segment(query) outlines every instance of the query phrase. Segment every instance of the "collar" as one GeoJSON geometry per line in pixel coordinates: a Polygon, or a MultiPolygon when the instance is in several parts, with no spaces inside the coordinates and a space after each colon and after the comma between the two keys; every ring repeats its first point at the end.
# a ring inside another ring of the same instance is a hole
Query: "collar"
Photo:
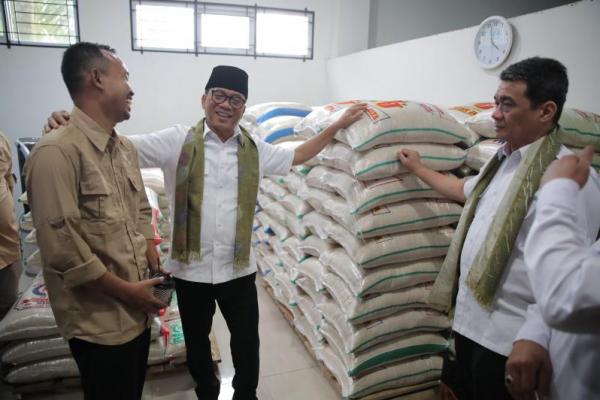
{"type": "MultiPolygon", "coordinates": [[[[236,125],[234,132],[232,137],[237,139],[238,143],[244,146],[244,141],[242,137],[242,133],[241,129],[239,125],[236,125]]],[[[218,136],[209,128],[205,120],[204,125],[204,139],[206,139],[206,134],[210,133],[216,137],[218,140],[218,136]]]]}
{"type": "Polygon", "coordinates": [[[119,140],[116,131],[110,132],[107,131],[103,128],[95,121],[75,105],[71,113],[70,122],[79,128],[95,147],[102,152],[105,151],[109,142],[113,138],[118,144],[119,140]]]}

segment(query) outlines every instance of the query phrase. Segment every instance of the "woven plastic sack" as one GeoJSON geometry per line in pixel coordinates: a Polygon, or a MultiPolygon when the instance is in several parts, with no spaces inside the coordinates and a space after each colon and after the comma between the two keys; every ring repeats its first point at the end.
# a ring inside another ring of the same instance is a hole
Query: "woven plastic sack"
{"type": "Polygon", "coordinates": [[[558,138],[563,144],[581,148],[587,145],[593,145],[596,150],[600,150],[600,115],[592,112],[569,108],[563,109],[559,123],[562,129],[562,135],[558,138]]]}
{"type": "Polygon", "coordinates": [[[479,113],[474,116],[467,119],[465,123],[468,127],[479,135],[488,138],[497,138],[497,133],[495,129],[495,123],[492,116],[494,109],[493,109],[479,113]]]}
{"type": "Polygon", "coordinates": [[[495,139],[489,139],[482,141],[467,150],[467,157],[465,162],[467,166],[475,170],[479,171],[488,160],[497,153],[498,149],[504,145],[504,141],[495,139]]]}
{"type": "Polygon", "coordinates": [[[417,333],[439,332],[450,328],[450,323],[446,315],[430,310],[407,310],[385,318],[372,321],[362,325],[353,325],[346,321],[346,317],[338,304],[332,300],[317,304],[318,309],[326,320],[334,326],[343,341],[345,352],[357,354],[379,344],[384,343],[396,338],[410,336],[417,333]]]}
{"type": "Polygon", "coordinates": [[[304,137],[296,135],[294,131],[294,126],[303,119],[301,117],[293,116],[279,116],[270,119],[260,124],[254,133],[267,143],[276,144],[288,141],[305,141],[304,137]]]}
{"type": "Polygon", "coordinates": [[[333,273],[321,273],[323,284],[339,306],[346,318],[347,322],[354,324],[363,324],[375,320],[379,320],[401,311],[420,308],[430,308],[427,304],[427,300],[431,290],[431,286],[417,286],[391,292],[376,295],[372,295],[367,298],[357,298],[348,287],[342,279],[333,273]]]}
{"type": "Polygon", "coordinates": [[[332,219],[316,211],[312,211],[304,216],[302,220],[302,224],[314,235],[324,240],[328,240],[328,235],[326,231],[326,227],[334,223],[332,219]]]}
{"type": "Polygon", "coordinates": [[[150,188],[159,195],[165,195],[164,178],[163,171],[159,168],[142,168],[140,170],[144,186],[150,188]]]}
{"type": "Polygon", "coordinates": [[[253,116],[257,124],[260,124],[272,118],[280,116],[294,116],[303,117],[309,114],[312,110],[312,108],[303,104],[295,102],[270,102],[266,103],[261,103],[246,108],[245,115],[253,116]]]}
{"type": "Polygon", "coordinates": [[[261,180],[260,189],[264,194],[268,196],[277,201],[280,200],[288,194],[287,190],[281,186],[274,180],[268,177],[266,177],[261,180]]]}
{"type": "Polygon", "coordinates": [[[363,153],[354,152],[353,156],[350,161],[352,170],[352,175],[360,180],[367,180],[378,179],[408,172],[397,157],[398,150],[407,149],[416,151],[420,154],[423,165],[431,169],[438,171],[448,171],[456,168],[463,164],[466,158],[466,152],[458,147],[452,145],[434,144],[403,144],[380,147],[363,153]]]}
{"type": "Polygon", "coordinates": [[[380,346],[376,346],[357,355],[344,353],[339,346],[343,341],[335,329],[329,323],[325,322],[320,325],[319,331],[322,335],[334,349],[344,364],[347,371],[348,376],[355,377],[385,366],[412,358],[436,354],[446,351],[449,347],[448,341],[441,335],[428,333],[415,335],[403,338],[395,339],[380,346]]]}
{"type": "Polygon", "coordinates": [[[287,254],[291,256],[295,261],[300,262],[308,257],[304,252],[300,250],[299,245],[301,241],[298,237],[292,236],[282,241],[282,246],[283,250],[287,252],[287,254]]]}
{"type": "MultiPolygon", "coordinates": [[[[336,139],[347,144],[357,151],[364,151],[383,144],[398,143],[440,143],[451,144],[466,141],[469,136],[467,130],[452,117],[442,109],[434,105],[402,100],[391,101],[367,101],[368,106],[365,112],[365,116],[347,128],[340,131],[336,134],[336,139]]],[[[300,134],[309,136],[322,131],[326,127],[339,118],[346,108],[357,102],[343,102],[326,105],[315,110],[296,126],[296,131],[300,134]]]]}
{"type": "Polygon", "coordinates": [[[321,254],[320,259],[322,264],[342,279],[355,297],[364,297],[373,294],[391,292],[421,284],[433,282],[436,278],[443,262],[442,257],[389,265],[372,269],[364,269],[360,267],[351,259],[343,248],[337,248],[321,254]]]}
{"type": "Polygon", "coordinates": [[[328,236],[337,242],[343,247],[354,262],[364,268],[372,268],[384,265],[436,257],[445,256],[454,232],[451,228],[440,228],[389,235],[363,241],[357,238],[338,224],[333,223],[325,228],[328,236]]]}
{"type": "Polygon", "coordinates": [[[290,192],[292,194],[296,195],[301,191],[304,184],[302,176],[294,171],[292,171],[286,175],[277,178],[277,182],[290,192]]]}
{"type": "Polygon", "coordinates": [[[64,357],[55,359],[38,362],[13,369],[6,375],[5,380],[10,384],[21,384],[39,382],[62,378],[75,377],[80,375],[75,360],[71,357],[64,357]]]}
{"type": "Polygon", "coordinates": [[[306,255],[315,257],[319,257],[335,248],[334,242],[330,240],[322,239],[315,235],[311,235],[303,240],[299,241],[298,246],[298,250],[302,252],[306,255]]]}
{"type": "Polygon", "coordinates": [[[312,210],[312,207],[305,201],[301,199],[297,196],[290,193],[283,197],[279,202],[282,206],[293,214],[297,219],[301,219],[305,215],[312,210]]]}
{"type": "Polygon", "coordinates": [[[3,352],[1,359],[3,364],[9,364],[13,365],[31,363],[53,358],[70,356],[71,354],[67,341],[63,338],[59,336],[13,343],[7,348],[3,352]]]}
{"type": "Polygon", "coordinates": [[[394,364],[355,378],[350,378],[343,362],[330,346],[322,346],[317,352],[317,356],[335,376],[342,389],[342,397],[350,399],[363,398],[371,394],[382,392],[390,393],[392,397],[387,396],[384,398],[394,398],[406,400],[429,400],[433,398],[431,392],[426,392],[424,398],[417,393],[426,389],[439,386],[439,379],[441,375],[443,359],[439,356],[422,357],[394,364]]]}
{"type": "Polygon", "coordinates": [[[0,341],[40,338],[41,337],[57,335],[58,330],[48,297],[46,287],[41,274],[36,277],[28,288],[23,293],[4,318],[0,323],[0,341]]]}

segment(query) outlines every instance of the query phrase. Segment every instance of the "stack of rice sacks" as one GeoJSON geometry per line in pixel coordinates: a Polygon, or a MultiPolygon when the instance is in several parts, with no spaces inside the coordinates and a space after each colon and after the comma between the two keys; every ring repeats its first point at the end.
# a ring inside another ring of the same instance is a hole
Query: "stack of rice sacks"
{"type": "MultiPolygon", "coordinates": [[[[448,113],[433,105],[404,101],[370,102],[365,116],[349,128],[338,133],[335,141],[307,165],[295,167],[293,173],[277,180],[265,179],[262,185],[255,233],[259,266],[275,271],[275,282],[287,292],[290,308],[298,320],[306,319],[309,325],[304,328],[316,354],[336,377],[345,397],[358,398],[385,391],[398,395],[435,386],[440,375],[442,361],[439,353],[449,348],[442,332],[450,327],[447,317],[428,308],[426,299],[446,253],[453,233],[450,225],[458,221],[462,207],[444,199],[420,180],[406,171],[395,157],[400,148],[418,150],[425,165],[440,171],[454,170],[463,164],[467,153],[454,144],[471,142],[473,136],[448,113]],[[285,270],[297,287],[289,287],[278,278],[279,269],[285,270]],[[264,228],[269,224],[277,239],[263,236],[264,228]],[[291,213],[282,222],[276,219],[282,208],[291,213]],[[301,221],[298,227],[288,221],[301,221]]],[[[354,101],[317,108],[295,127],[297,135],[309,137],[321,132],[354,101]]]]}
{"type": "MultiPolygon", "coordinates": [[[[563,144],[573,151],[576,152],[587,145],[594,145],[596,153],[592,162],[592,166],[595,170],[600,171],[600,115],[592,112],[571,108],[564,108],[561,115],[559,122],[562,129],[562,133],[559,139],[563,144]]],[[[473,169],[479,170],[484,163],[496,152],[503,142],[495,139],[496,137],[492,115],[494,108],[478,113],[464,120],[465,125],[484,139],[469,148],[466,164],[473,169]]]]}

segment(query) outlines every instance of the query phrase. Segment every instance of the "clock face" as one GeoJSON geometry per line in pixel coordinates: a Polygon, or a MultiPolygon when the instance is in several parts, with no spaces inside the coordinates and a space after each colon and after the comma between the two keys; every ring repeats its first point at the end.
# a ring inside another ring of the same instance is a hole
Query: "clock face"
{"type": "Polygon", "coordinates": [[[501,17],[489,17],[481,23],[477,32],[474,42],[474,50],[477,61],[484,68],[490,69],[496,67],[503,63],[509,56],[512,45],[512,28],[509,22],[505,19],[501,17]]]}

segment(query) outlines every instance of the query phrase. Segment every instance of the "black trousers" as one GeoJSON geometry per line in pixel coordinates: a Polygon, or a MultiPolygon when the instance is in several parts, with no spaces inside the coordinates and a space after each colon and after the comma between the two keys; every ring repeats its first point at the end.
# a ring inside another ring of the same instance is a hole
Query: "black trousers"
{"type": "Polygon", "coordinates": [[[459,400],[511,400],[512,398],[506,389],[504,381],[506,357],[492,351],[463,336],[454,331],[456,355],[456,360],[445,359],[443,368],[442,381],[451,388],[459,400]]]}
{"type": "Polygon", "coordinates": [[[257,400],[256,393],[259,375],[259,341],[258,326],[259,316],[257,294],[255,283],[255,273],[251,275],[220,284],[207,284],[175,279],[178,302],[187,351],[187,362],[190,373],[197,384],[196,393],[199,400],[217,400],[221,384],[215,374],[213,366],[209,336],[217,303],[231,333],[230,345],[235,372],[232,384],[234,391],[233,400],[257,400]]]}
{"type": "Polygon", "coordinates": [[[134,339],[122,345],[102,345],[75,338],[69,340],[69,346],[79,369],[85,400],[132,400],[141,399],[145,379],[150,341],[150,330],[148,329],[134,339]]]}

